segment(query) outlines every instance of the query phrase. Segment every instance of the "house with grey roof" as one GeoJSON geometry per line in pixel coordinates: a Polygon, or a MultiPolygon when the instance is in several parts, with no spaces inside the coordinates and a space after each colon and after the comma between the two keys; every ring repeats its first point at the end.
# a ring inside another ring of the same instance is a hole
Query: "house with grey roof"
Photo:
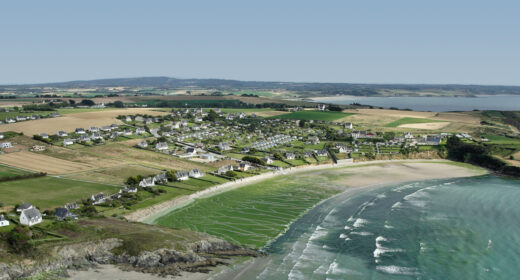
{"type": "Polygon", "coordinates": [[[191,169],[189,173],[189,177],[195,178],[199,178],[204,176],[204,173],[202,172],[198,169],[191,169]]]}
{"type": "Polygon", "coordinates": [[[16,210],[17,212],[21,212],[25,210],[27,210],[33,208],[33,205],[30,204],[26,202],[23,202],[16,210]]]}
{"type": "Polygon", "coordinates": [[[139,186],[145,188],[155,186],[155,178],[153,177],[147,177],[149,178],[144,178],[139,184],[139,186]]]}
{"type": "Polygon", "coordinates": [[[189,175],[188,172],[184,171],[179,171],[175,173],[175,175],[178,181],[182,181],[187,180],[189,179],[189,175]]]}
{"type": "Polygon", "coordinates": [[[20,218],[20,223],[23,225],[32,226],[36,224],[38,224],[42,222],[42,216],[39,210],[33,207],[28,209],[21,211],[20,218]]]}
{"type": "Polygon", "coordinates": [[[57,220],[62,221],[66,219],[77,219],[77,215],[71,212],[68,208],[60,207],[55,210],[55,214],[54,214],[57,219],[57,220]]]}

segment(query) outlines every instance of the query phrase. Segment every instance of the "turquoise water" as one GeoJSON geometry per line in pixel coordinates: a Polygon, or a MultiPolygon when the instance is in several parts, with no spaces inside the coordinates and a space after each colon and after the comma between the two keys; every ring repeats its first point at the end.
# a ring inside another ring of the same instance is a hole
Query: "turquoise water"
{"type": "Polygon", "coordinates": [[[353,195],[339,195],[318,206],[293,225],[290,230],[267,249],[269,256],[267,264],[257,271],[243,274],[244,279],[518,279],[520,272],[520,181],[488,175],[480,177],[417,182],[361,191],[353,195]]]}
{"type": "Polygon", "coordinates": [[[326,99],[316,98],[315,102],[322,102],[340,104],[348,104],[357,103],[387,108],[393,107],[401,109],[410,109],[418,111],[431,111],[435,112],[458,111],[470,111],[475,109],[482,110],[502,110],[507,111],[516,110],[520,110],[520,95],[495,95],[491,96],[465,97],[368,97],[342,96],[327,98],[326,99]]]}

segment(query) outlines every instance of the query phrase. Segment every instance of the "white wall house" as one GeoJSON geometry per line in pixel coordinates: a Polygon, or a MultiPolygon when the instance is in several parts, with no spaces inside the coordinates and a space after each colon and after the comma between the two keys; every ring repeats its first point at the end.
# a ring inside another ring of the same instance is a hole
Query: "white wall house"
{"type": "Polygon", "coordinates": [[[28,210],[23,210],[20,215],[20,223],[24,225],[31,226],[38,224],[42,222],[42,216],[38,209],[33,207],[34,208],[26,209],[28,210]]]}

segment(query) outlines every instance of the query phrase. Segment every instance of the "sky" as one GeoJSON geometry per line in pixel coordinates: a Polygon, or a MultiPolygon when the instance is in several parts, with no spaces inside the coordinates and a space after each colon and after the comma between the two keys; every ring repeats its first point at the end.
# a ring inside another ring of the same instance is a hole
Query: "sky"
{"type": "Polygon", "coordinates": [[[124,77],[165,76],[183,78],[215,78],[264,81],[382,83],[486,84],[499,85],[520,85],[520,1],[442,0],[376,0],[308,1],[302,0],[220,1],[153,1],[112,0],[64,1],[18,1],[0,1],[0,84],[37,83],[124,77]]]}

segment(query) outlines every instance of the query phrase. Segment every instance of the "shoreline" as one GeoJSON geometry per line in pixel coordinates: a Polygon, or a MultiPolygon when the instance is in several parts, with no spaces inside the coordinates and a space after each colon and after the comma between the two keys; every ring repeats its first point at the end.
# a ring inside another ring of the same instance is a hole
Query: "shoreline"
{"type": "MultiPolygon", "coordinates": [[[[459,165],[447,160],[382,160],[344,164],[338,166],[329,164],[295,169],[290,172],[279,172],[252,177],[256,180],[244,180],[235,184],[229,184],[220,189],[216,189],[210,192],[200,192],[198,197],[215,195],[259,181],[283,175],[288,175],[313,170],[318,173],[323,170],[333,170],[341,174],[348,175],[340,182],[347,187],[342,191],[318,202],[287,224],[286,230],[275,237],[265,245],[268,246],[280,238],[300,219],[317,207],[338,196],[351,196],[361,192],[390,185],[416,181],[469,177],[490,174],[484,169],[469,166],[459,165]]],[[[209,273],[184,273],[180,276],[171,276],[165,279],[175,279],[200,280],[211,279],[215,280],[232,279],[240,279],[263,268],[270,256],[232,260],[228,265],[214,267],[209,273]]],[[[112,279],[126,274],[116,266],[105,266],[82,272],[74,271],[72,279],[112,279]]],[[[142,280],[157,279],[156,275],[139,273],[128,276],[130,280],[132,276],[142,280]]],[[[181,204],[176,199],[172,205],[177,208],[186,205],[191,201],[184,199],[181,204]]],[[[170,207],[154,213],[155,215],[170,211],[170,207]]]]}
{"type": "Polygon", "coordinates": [[[328,164],[305,166],[301,166],[288,168],[281,171],[273,171],[250,177],[224,183],[194,193],[189,195],[177,197],[173,199],[150,206],[125,215],[126,219],[133,222],[139,222],[151,224],[158,218],[172,211],[188,205],[195,201],[196,199],[210,197],[220,193],[226,192],[237,188],[280,176],[285,175],[289,175],[304,172],[327,169],[351,167],[367,165],[391,163],[422,162],[447,163],[452,161],[440,159],[410,159],[406,160],[379,160],[359,162],[341,162],[337,164],[328,164]]]}

